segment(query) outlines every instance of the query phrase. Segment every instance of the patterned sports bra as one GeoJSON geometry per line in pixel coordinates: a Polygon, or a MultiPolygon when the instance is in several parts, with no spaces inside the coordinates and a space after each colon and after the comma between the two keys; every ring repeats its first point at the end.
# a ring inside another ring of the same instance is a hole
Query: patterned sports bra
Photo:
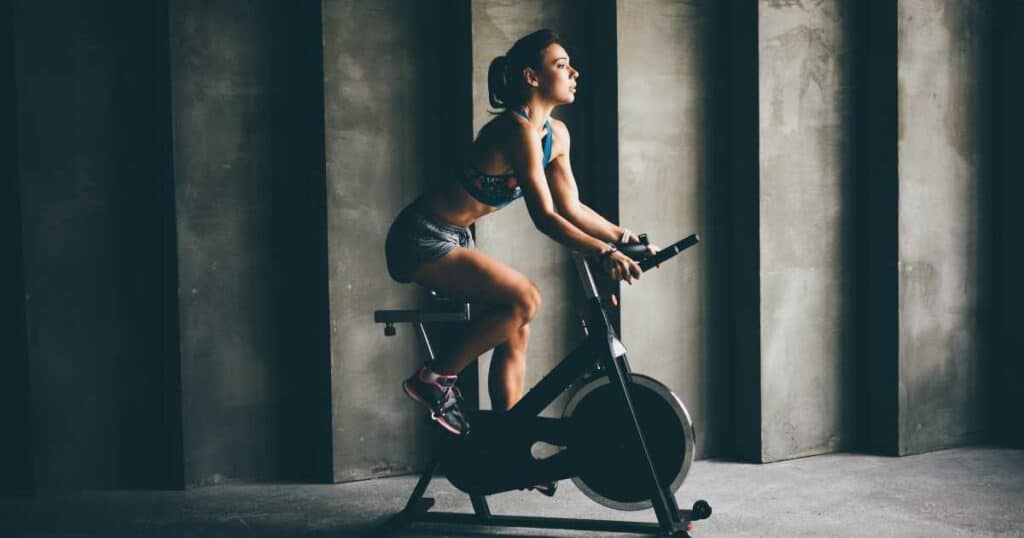
{"type": "MultiPolygon", "coordinates": [[[[471,166],[466,166],[461,177],[463,186],[472,197],[483,203],[500,209],[519,198],[523,197],[523,192],[514,173],[498,175],[483,174],[471,166]]],[[[546,167],[550,159],[552,144],[552,128],[549,120],[545,125],[547,132],[542,140],[543,152],[542,166],[546,167]]],[[[521,109],[514,110],[528,120],[529,116],[521,109]]]]}

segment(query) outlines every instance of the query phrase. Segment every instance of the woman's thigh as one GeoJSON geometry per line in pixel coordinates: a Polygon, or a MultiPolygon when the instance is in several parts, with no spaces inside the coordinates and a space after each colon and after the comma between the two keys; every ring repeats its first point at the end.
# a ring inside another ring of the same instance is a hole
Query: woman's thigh
{"type": "Polygon", "coordinates": [[[536,286],[520,272],[474,249],[459,247],[440,258],[420,265],[412,276],[414,281],[447,297],[499,306],[521,304],[525,298],[539,298],[536,286]]]}

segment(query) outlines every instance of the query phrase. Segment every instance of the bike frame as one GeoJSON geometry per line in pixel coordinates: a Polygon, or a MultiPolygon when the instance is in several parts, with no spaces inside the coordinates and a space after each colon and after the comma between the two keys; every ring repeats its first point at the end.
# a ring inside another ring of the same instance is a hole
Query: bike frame
{"type": "Polygon", "coordinates": [[[645,462],[650,475],[653,507],[662,530],[678,531],[684,528],[687,521],[680,517],[680,511],[668,484],[661,484],[658,479],[646,440],[640,427],[628,380],[630,371],[625,348],[617,336],[607,316],[587,258],[575,252],[573,258],[587,298],[586,326],[587,336],[584,342],[573,351],[535,385],[508,413],[522,417],[535,417],[556,399],[575,380],[593,369],[595,362],[618,392],[628,413],[630,423],[627,427],[634,431],[639,455],[645,462]]]}
{"type": "MultiPolygon", "coordinates": [[[[586,295],[587,305],[584,320],[585,340],[538,382],[508,413],[517,418],[527,419],[536,417],[578,379],[596,370],[607,377],[621,398],[622,405],[628,410],[628,427],[634,434],[638,457],[642,458],[650,480],[651,502],[659,523],[649,523],[580,519],[508,516],[493,516],[484,495],[470,494],[474,514],[430,512],[434,499],[422,498],[439,463],[436,458],[427,466],[399,518],[402,525],[417,521],[441,523],[515,527],[551,528],[658,534],[687,537],[688,523],[695,518],[691,510],[680,510],[668,485],[660,483],[635,408],[629,381],[630,370],[625,348],[617,336],[604,308],[588,259],[579,253],[573,253],[573,260],[586,295]]],[[[435,358],[422,322],[429,321],[468,320],[469,312],[467,304],[463,314],[422,314],[417,311],[390,311],[391,316],[386,319],[378,313],[375,321],[388,323],[405,321],[416,323],[430,359],[435,358]]],[[[697,242],[696,236],[691,236],[669,247],[646,263],[644,269],[655,265],[697,242]]]]}

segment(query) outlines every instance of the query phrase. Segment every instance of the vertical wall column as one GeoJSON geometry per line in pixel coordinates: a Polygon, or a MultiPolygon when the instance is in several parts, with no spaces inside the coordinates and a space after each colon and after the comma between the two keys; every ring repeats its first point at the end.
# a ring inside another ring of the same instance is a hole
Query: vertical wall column
{"type": "Polygon", "coordinates": [[[1024,72],[1020,68],[1020,51],[1024,50],[1024,5],[1018,2],[997,2],[992,14],[996,27],[996,64],[992,66],[995,89],[992,110],[995,121],[994,156],[995,160],[994,179],[996,183],[993,207],[997,217],[990,235],[995,242],[994,293],[993,311],[990,316],[995,326],[989,360],[995,363],[994,375],[990,380],[993,387],[989,420],[997,441],[1018,448],[1024,448],[1024,428],[1020,427],[1019,403],[1024,399],[1024,339],[1022,306],[1024,302],[1024,252],[1021,248],[1020,231],[1024,229],[1024,213],[1019,209],[1024,196],[1020,155],[1024,140],[1021,127],[1024,123],[1024,72]]]}
{"type": "MultiPolygon", "coordinates": [[[[580,285],[574,275],[569,251],[538,231],[530,218],[524,201],[519,201],[479,221],[475,227],[477,247],[486,254],[522,273],[537,285],[543,298],[543,303],[530,327],[526,387],[530,387],[546,373],[578,343],[580,332],[572,298],[580,285]]],[[[504,55],[519,38],[541,28],[551,28],[565,39],[572,61],[577,63],[579,55],[587,54],[586,46],[572,30],[572,3],[567,0],[553,2],[538,0],[511,3],[497,0],[483,0],[471,2],[473,74],[473,129],[475,134],[492,117],[488,99],[487,73],[490,63],[495,57],[504,55]]],[[[487,390],[487,374],[490,362],[490,353],[479,359],[481,407],[489,407],[490,401],[487,390]]],[[[565,121],[571,133],[577,134],[575,104],[556,110],[555,116],[565,121]]],[[[585,152],[585,136],[573,137],[572,153],[585,152]]],[[[583,73],[579,84],[587,85],[587,74],[583,73]]],[[[586,177],[577,177],[578,182],[587,181],[586,177]]]]}
{"type": "Polygon", "coordinates": [[[31,375],[32,442],[38,488],[123,488],[166,487],[178,484],[180,433],[166,403],[175,383],[167,369],[168,352],[165,316],[168,298],[168,247],[162,230],[166,207],[162,182],[167,178],[166,148],[171,141],[165,127],[166,107],[160,100],[166,81],[156,25],[165,22],[159,3],[107,2],[100,5],[69,1],[43,4],[21,1],[13,3],[14,19],[13,40],[17,120],[3,124],[17,128],[17,157],[3,162],[17,164],[20,211],[23,255],[26,336],[31,375]]]}
{"type": "Polygon", "coordinates": [[[184,430],[185,481],[192,486],[229,480],[329,480],[330,415],[324,182],[323,123],[319,6],[306,3],[301,7],[271,1],[220,3],[195,1],[170,3],[170,29],[181,346],[181,401],[184,430]]]}
{"type": "Polygon", "coordinates": [[[988,156],[987,77],[989,22],[985,4],[950,0],[900,0],[898,11],[898,84],[899,88],[898,191],[898,287],[898,382],[899,397],[898,454],[916,453],[977,441],[982,437],[982,375],[977,322],[980,295],[979,260],[982,255],[979,212],[988,156]]]}
{"type": "Polygon", "coordinates": [[[728,226],[728,261],[725,273],[729,283],[727,295],[728,313],[725,324],[730,345],[726,353],[733,371],[732,414],[723,419],[732,423],[733,454],[748,461],[761,461],[761,403],[759,266],[760,262],[758,225],[759,221],[758,176],[759,167],[758,140],[759,125],[758,54],[758,6],[744,0],[731,0],[722,7],[727,10],[726,21],[727,52],[726,65],[728,71],[727,86],[728,114],[723,119],[727,132],[726,151],[728,158],[726,187],[729,211],[728,226]]]}
{"type": "Polygon", "coordinates": [[[849,433],[847,413],[854,408],[855,386],[844,336],[852,321],[847,314],[845,262],[849,262],[844,231],[848,210],[843,194],[852,163],[847,100],[851,82],[847,1],[831,0],[804,7],[769,1],[759,3],[758,25],[760,126],[759,205],[759,306],[761,435],[760,460],[765,462],[836,451],[849,433]]]}
{"type": "Polygon", "coordinates": [[[33,459],[29,377],[29,359],[26,344],[25,321],[25,289],[23,275],[20,193],[18,178],[17,110],[15,90],[14,38],[11,3],[4,1],[0,6],[0,104],[0,164],[0,177],[8,178],[0,182],[0,231],[3,235],[3,244],[9,245],[7,259],[0,271],[0,301],[3,323],[3,346],[0,351],[0,420],[5,426],[5,442],[0,445],[0,496],[32,493],[35,484],[33,459]]]}
{"type": "Polygon", "coordinates": [[[415,307],[422,291],[415,285],[394,283],[385,269],[384,244],[389,225],[400,210],[451,170],[452,141],[460,84],[458,70],[441,71],[452,49],[440,41],[452,34],[440,32],[448,16],[466,20],[457,12],[462,2],[448,3],[445,9],[425,2],[337,0],[323,2],[324,84],[325,101],[330,314],[334,481],[343,481],[408,473],[418,470],[428,456],[428,431],[422,409],[403,394],[399,383],[420,365],[424,356],[413,327],[401,325],[395,337],[384,337],[382,326],[373,324],[374,309],[415,307]]]}
{"type": "Polygon", "coordinates": [[[718,79],[726,75],[717,68],[725,62],[727,49],[719,45],[717,26],[722,23],[717,7],[707,3],[618,0],[617,5],[619,212],[621,224],[637,232],[648,232],[655,242],[664,245],[692,233],[700,233],[703,242],[663,267],[647,272],[634,286],[622,285],[622,335],[635,368],[664,382],[683,399],[697,426],[698,458],[721,441],[719,433],[729,427],[727,360],[720,360],[723,341],[711,318],[725,302],[717,275],[726,267],[723,259],[713,257],[727,241],[722,197],[714,195],[725,182],[718,177],[720,148],[723,143],[724,97],[714,91],[718,79]]]}
{"type": "Polygon", "coordinates": [[[898,224],[898,115],[897,53],[898,4],[885,1],[871,1],[863,4],[861,13],[863,24],[859,39],[858,70],[862,90],[856,107],[858,122],[858,160],[863,174],[858,174],[864,221],[858,244],[861,259],[853,265],[862,271],[860,300],[863,307],[859,334],[864,342],[861,371],[859,447],[874,453],[894,455],[898,452],[897,444],[899,367],[898,360],[898,280],[896,272],[899,235],[898,224]]]}
{"type": "MultiPolygon", "coordinates": [[[[571,161],[582,201],[612,222],[619,222],[619,185],[618,82],[618,38],[609,38],[618,34],[618,0],[574,0],[570,5],[573,24],[571,30],[575,43],[586,43],[586,48],[573,57],[573,64],[586,78],[578,84],[576,101],[571,108],[575,128],[573,138],[574,143],[571,161]]],[[[618,313],[613,311],[610,318],[615,319],[618,313]]],[[[575,45],[574,49],[579,50],[581,46],[575,45]]]]}

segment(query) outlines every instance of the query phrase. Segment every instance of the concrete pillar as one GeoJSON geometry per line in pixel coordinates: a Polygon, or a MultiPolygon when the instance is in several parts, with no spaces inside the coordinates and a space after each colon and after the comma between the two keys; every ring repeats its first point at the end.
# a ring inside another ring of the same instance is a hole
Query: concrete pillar
{"type": "Polygon", "coordinates": [[[165,401],[174,399],[172,373],[166,370],[169,355],[165,316],[169,289],[169,245],[163,232],[166,207],[162,182],[167,178],[166,150],[171,136],[165,128],[166,108],[159,100],[166,82],[159,38],[160,5],[125,1],[96,4],[61,2],[12,2],[14,26],[14,54],[17,143],[16,163],[19,188],[24,270],[23,298],[30,376],[35,483],[40,488],[100,488],[165,487],[175,485],[176,451],[181,439],[165,401]]]}
{"type": "Polygon", "coordinates": [[[845,182],[850,172],[852,138],[847,129],[847,91],[849,87],[850,37],[844,25],[848,16],[847,1],[831,0],[802,6],[765,0],[759,4],[758,24],[760,127],[759,205],[760,387],[760,461],[766,462],[835,451],[846,441],[848,414],[852,412],[855,386],[843,335],[847,325],[844,264],[845,182]]]}
{"type": "Polygon", "coordinates": [[[190,486],[229,480],[329,480],[329,380],[322,95],[319,5],[293,6],[271,1],[210,3],[197,0],[171,3],[169,13],[174,139],[174,155],[181,345],[181,405],[183,410],[185,479],[190,486]]]}
{"type": "Polygon", "coordinates": [[[428,455],[428,430],[423,410],[403,393],[399,384],[422,363],[423,354],[412,326],[400,326],[396,337],[384,337],[382,326],[373,324],[374,309],[416,307],[422,292],[417,286],[396,284],[387,275],[383,247],[388,227],[400,210],[452,169],[451,151],[459,84],[458,70],[443,70],[453,49],[440,43],[458,30],[443,31],[458,3],[442,8],[427,3],[398,0],[372,3],[348,0],[323,2],[323,30],[331,344],[331,376],[333,391],[333,479],[342,481],[409,473],[419,469],[428,455]]]}
{"type": "Polygon", "coordinates": [[[720,196],[713,194],[724,182],[717,178],[719,147],[724,99],[716,95],[717,81],[726,75],[716,68],[724,64],[727,48],[719,45],[717,26],[723,22],[714,3],[696,3],[662,0],[618,0],[617,5],[619,212],[622,224],[637,232],[648,232],[652,240],[664,246],[691,233],[700,233],[703,242],[659,269],[648,271],[634,286],[622,285],[622,334],[634,371],[651,375],[666,384],[682,398],[696,424],[699,457],[722,441],[720,432],[727,430],[730,420],[728,364],[712,318],[716,306],[727,302],[720,292],[725,263],[711,256],[727,242],[720,196]]]}
{"type": "Polygon", "coordinates": [[[982,432],[982,391],[977,320],[980,292],[979,206],[987,156],[987,99],[988,12],[985,4],[948,0],[900,0],[898,11],[899,178],[898,225],[898,332],[899,402],[898,453],[906,455],[978,441],[982,432]]]}
{"type": "MultiPolygon", "coordinates": [[[[528,350],[526,388],[531,387],[579,342],[580,332],[572,298],[580,286],[574,275],[569,250],[539,232],[529,217],[524,201],[517,202],[481,220],[475,226],[477,247],[483,252],[519,271],[536,284],[541,292],[544,302],[530,326],[531,336],[528,350]]],[[[587,54],[585,45],[574,40],[570,2],[533,0],[518,2],[483,0],[472,2],[472,76],[473,130],[475,134],[492,117],[487,96],[487,71],[491,61],[497,56],[504,55],[517,39],[542,28],[553,29],[566,40],[572,61],[577,61],[577,55],[587,54]]],[[[575,127],[575,104],[555,111],[555,116],[565,121],[572,135],[572,152],[585,152],[585,138],[575,127]]],[[[486,385],[490,353],[479,358],[481,407],[488,408],[490,403],[486,385]]],[[[582,73],[580,84],[587,84],[587,73],[582,73]]],[[[576,177],[580,183],[588,180],[584,177],[576,177]]]]}

